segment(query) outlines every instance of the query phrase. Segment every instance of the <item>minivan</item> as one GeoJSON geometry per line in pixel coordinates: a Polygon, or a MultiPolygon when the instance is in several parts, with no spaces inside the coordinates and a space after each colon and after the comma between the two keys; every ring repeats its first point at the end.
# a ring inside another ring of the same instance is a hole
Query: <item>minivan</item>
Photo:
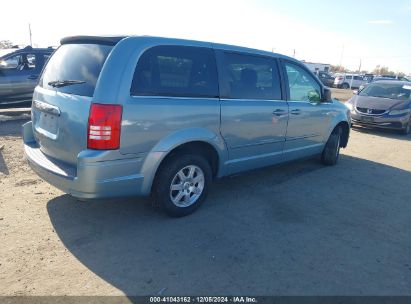
{"type": "Polygon", "coordinates": [[[359,88],[362,84],[366,83],[366,79],[361,75],[351,74],[347,74],[343,75],[341,74],[337,74],[334,81],[334,86],[338,88],[344,89],[353,88],[359,88]]]}
{"type": "Polygon", "coordinates": [[[192,213],[204,202],[213,179],[253,169],[318,155],[325,165],[335,165],[338,159],[340,147],[347,147],[350,127],[349,110],[340,102],[331,98],[331,93],[301,62],[286,56],[247,48],[204,42],[154,37],[103,37],[77,36],[61,39],[61,45],[48,61],[33,95],[32,120],[23,126],[24,148],[28,163],[40,177],[63,191],[83,200],[100,198],[134,196],[149,196],[171,216],[182,216],[192,213]]]}

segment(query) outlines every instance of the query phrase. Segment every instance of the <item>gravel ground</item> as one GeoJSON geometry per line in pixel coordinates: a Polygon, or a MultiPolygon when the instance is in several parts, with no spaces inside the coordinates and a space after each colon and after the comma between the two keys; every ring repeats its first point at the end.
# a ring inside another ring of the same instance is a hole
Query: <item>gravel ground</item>
{"type": "Polygon", "coordinates": [[[215,184],[207,201],[194,215],[179,219],[170,219],[152,209],[147,199],[136,199],[81,202],[61,192],[39,179],[27,166],[23,156],[21,139],[19,135],[21,122],[7,122],[0,125],[0,295],[154,295],[160,292],[165,295],[207,295],[230,294],[267,295],[411,295],[411,136],[405,137],[392,132],[353,130],[348,148],[343,150],[339,164],[334,167],[324,167],[315,160],[308,160],[261,170],[221,180],[215,184]]]}

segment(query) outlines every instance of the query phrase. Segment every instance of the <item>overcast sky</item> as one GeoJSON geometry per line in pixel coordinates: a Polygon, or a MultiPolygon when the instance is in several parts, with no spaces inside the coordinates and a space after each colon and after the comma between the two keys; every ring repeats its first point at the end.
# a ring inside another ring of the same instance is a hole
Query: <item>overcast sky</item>
{"type": "Polygon", "coordinates": [[[138,35],[150,35],[201,40],[246,46],[280,53],[292,56],[295,50],[296,59],[343,65],[351,69],[357,69],[362,59],[362,69],[372,70],[377,65],[384,65],[395,71],[401,71],[411,75],[411,0],[402,0],[380,1],[362,0],[329,1],[324,0],[308,1],[285,0],[281,1],[258,0],[250,1],[238,0],[234,1],[214,0],[201,1],[173,0],[166,1],[146,0],[89,1],[21,0],[17,3],[9,1],[2,3],[0,23],[0,40],[8,39],[17,44],[29,44],[28,23],[31,23],[34,44],[40,46],[58,45],[61,37],[73,35],[123,34],[138,35]]]}

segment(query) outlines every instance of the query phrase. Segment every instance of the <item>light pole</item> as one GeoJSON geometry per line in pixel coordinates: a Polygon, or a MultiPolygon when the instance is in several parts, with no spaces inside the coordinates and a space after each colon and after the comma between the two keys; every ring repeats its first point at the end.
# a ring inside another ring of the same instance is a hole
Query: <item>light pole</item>
{"type": "Polygon", "coordinates": [[[30,43],[31,48],[32,46],[32,34],[31,29],[31,25],[29,22],[29,29],[30,43]]]}

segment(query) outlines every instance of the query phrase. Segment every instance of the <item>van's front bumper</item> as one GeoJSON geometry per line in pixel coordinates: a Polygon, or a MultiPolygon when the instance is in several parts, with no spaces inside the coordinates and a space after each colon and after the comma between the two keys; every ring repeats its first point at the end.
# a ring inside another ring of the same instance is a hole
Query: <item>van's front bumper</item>
{"type": "Polygon", "coordinates": [[[42,152],[34,139],[32,127],[32,123],[29,122],[23,125],[23,135],[25,155],[30,166],[41,178],[66,193],[78,198],[89,199],[130,196],[137,196],[148,195],[150,190],[144,182],[144,174],[139,173],[143,163],[144,157],[137,157],[133,155],[126,156],[120,155],[118,151],[106,151],[86,150],[79,153],[77,159],[77,164],[73,166],[49,157],[42,152]]]}

